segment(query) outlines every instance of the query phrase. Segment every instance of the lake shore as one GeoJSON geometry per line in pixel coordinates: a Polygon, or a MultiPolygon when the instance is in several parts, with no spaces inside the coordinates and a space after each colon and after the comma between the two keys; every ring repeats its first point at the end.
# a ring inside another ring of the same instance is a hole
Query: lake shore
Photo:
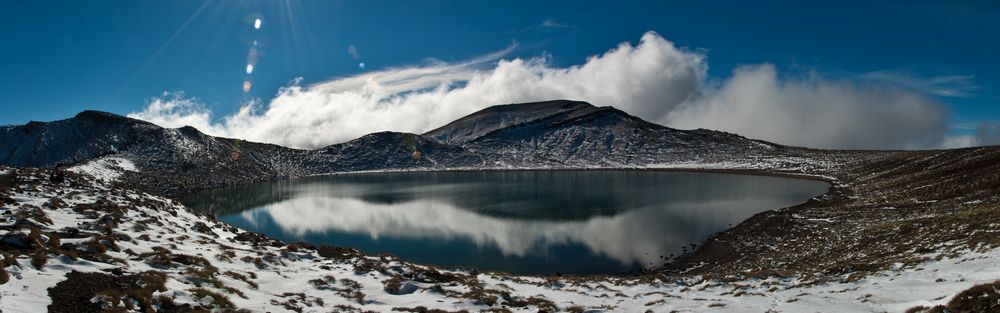
{"type": "MultiPolygon", "coordinates": [[[[999,160],[997,146],[941,151],[842,151],[808,150],[807,157],[764,164],[743,163],[662,165],[637,167],[437,168],[427,168],[323,173],[308,176],[375,173],[496,171],[607,171],[663,171],[755,175],[818,180],[831,184],[827,193],[796,206],[765,211],[711,237],[691,252],[652,272],[656,275],[709,275],[715,277],[743,277],[763,274],[848,273],[865,273],[885,269],[897,263],[910,264],[918,263],[923,259],[911,257],[921,245],[917,239],[887,250],[866,234],[874,232],[880,238],[891,237],[897,230],[895,225],[915,219],[929,221],[927,227],[940,227],[934,218],[954,215],[953,208],[964,209],[966,203],[974,203],[976,207],[965,210],[984,210],[999,201],[974,184],[961,184],[961,190],[946,194],[913,194],[915,185],[932,186],[958,178],[979,179],[988,184],[996,184],[1000,179],[990,175],[989,162],[977,161],[972,169],[968,163],[981,155],[999,160]],[[919,173],[921,167],[935,167],[935,172],[919,173]],[[931,176],[933,180],[919,180],[921,176],[931,176]],[[855,258],[859,251],[865,255],[863,259],[855,258]]],[[[917,232],[928,242],[953,241],[967,234],[984,231],[982,227],[958,230],[942,230],[932,233],[917,232]]],[[[977,237],[966,242],[948,244],[951,250],[994,242],[977,237]]],[[[988,219],[966,222],[982,226],[1000,216],[989,212],[988,219]]],[[[925,248],[918,251],[938,251],[932,248],[925,248]]]]}
{"type": "Polygon", "coordinates": [[[796,205],[826,193],[830,185],[826,182],[785,177],[659,170],[540,170],[397,172],[376,172],[319,176],[222,188],[178,199],[188,207],[233,225],[289,242],[302,240],[316,245],[327,244],[353,247],[371,254],[388,253],[419,263],[476,268],[482,271],[505,271],[517,274],[604,274],[620,275],[644,271],[661,265],[712,235],[762,211],[796,205]]]}
{"type": "MultiPolygon", "coordinates": [[[[285,243],[221,223],[208,216],[198,216],[171,200],[132,189],[123,181],[101,181],[91,175],[67,174],[67,187],[50,184],[46,170],[3,169],[4,174],[15,170],[22,179],[3,189],[6,214],[0,233],[4,238],[5,283],[0,284],[0,309],[7,311],[39,311],[47,308],[121,307],[123,302],[204,309],[248,309],[254,311],[426,311],[437,309],[451,312],[482,310],[507,312],[612,310],[714,310],[726,312],[781,311],[814,311],[835,306],[846,311],[900,311],[916,307],[975,305],[978,298],[951,297],[969,288],[988,288],[1000,275],[1000,251],[994,231],[999,222],[1000,148],[991,147],[944,151],[897,152],[801,171],[802,165],[759,174],[828,176],[833,183],[830,192],[799,206],[763,212],[715,236],[689,254],[658,270],[625,277],[602,275],[570,276],[525,276],[462,270],[452,271],[408,262],[391,256],[370,256],[353,249],[285,243]],[[133,278],[146,280],[158,288],[109,299],[87,281],[125,282],[133,278]]],[[[712,169],[708,171],[752,173],[759,168],[712,169]]]]}

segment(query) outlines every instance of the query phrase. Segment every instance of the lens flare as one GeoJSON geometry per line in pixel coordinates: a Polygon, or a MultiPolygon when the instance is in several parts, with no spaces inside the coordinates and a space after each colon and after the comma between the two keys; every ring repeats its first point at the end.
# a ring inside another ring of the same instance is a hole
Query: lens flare
{"type": "MultiPolygon", "coordinates": [[[[259,41],[261,34],[259,32],[253,31],[251,45],[248,49],[247,53],[245,71],[246,75],[242,85],[243,93],[248,93],[252,88],[252,81],[256,63],[261,54],[258,50],[260,48],[259,41]]],[[[259,30],[262,25],[262,20],[259,16],[253,19],[252,26],[254,30],[259,30]]]]}

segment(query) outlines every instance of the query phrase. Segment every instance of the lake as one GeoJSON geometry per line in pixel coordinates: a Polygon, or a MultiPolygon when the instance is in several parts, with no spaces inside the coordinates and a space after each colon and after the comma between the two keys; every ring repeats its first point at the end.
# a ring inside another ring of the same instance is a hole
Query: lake
{"type": "Polygon", "coordinates": [[[623,170],[577,170],[573,171],[497,171],[374,173],[320,176],[212,190],[187,197],[181,201],[195,210],[216,215],[223,222],[285,241],[353,247],[370,254],[389,253],[414,262],[451,267],[473,267],[486,271],[500,271],[521,274],[593,274],[597,273],[618,274],[656,266],[706,240],[708,236],[731,227],[759,212],[797,205],[826,192],[830,184],[820,181],[778,177],[690,172],[623,170]]]}

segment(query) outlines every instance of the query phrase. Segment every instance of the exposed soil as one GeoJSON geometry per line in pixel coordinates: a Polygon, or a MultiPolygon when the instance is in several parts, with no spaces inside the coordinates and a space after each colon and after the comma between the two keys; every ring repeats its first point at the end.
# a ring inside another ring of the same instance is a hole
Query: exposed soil
{"type": "Polygon", "coordinates": [[[992,233],[1000,224],[1000,147],[983,147],[956,150],[900,152],[887,153],[842,169],[813,173],[835,177],[837,183],[827,195],[795,207],[764,212],[756,215],[733,228],[716,235],[691,253],[662,268],[661,273],[689,275],[704,275],[716,278],[803,274],[824,274],[836,277],[848,273],[866,273],[885,269],[897,263],[912,265],[922,261],[918,255],[934,252],[948,252],[961,248],[995,247],[1000,243],[1000,238],[992,233]]]}
{"type": "Polygon", "coordinates": [[[123,302],[120,298],[125,297],[126,305],[138,311],[150,311],[154,305],[158,308],[157,312],[187,312],[200,311],[188,305],[176,305],[167,298],[152,298],[152,292],[144,293],[142,291],[150,287],[139,285],[148,281],[144,274],[122,275],[112,275],[94,272],[88,273],[73,271],[66,274],[66,280],[60,282],[48,290],[52,301],[48,308],[49,313],[73,313],[106,312],[114,306],[102,306],[102,301],[115,301],[119,303],[123,302]]]}

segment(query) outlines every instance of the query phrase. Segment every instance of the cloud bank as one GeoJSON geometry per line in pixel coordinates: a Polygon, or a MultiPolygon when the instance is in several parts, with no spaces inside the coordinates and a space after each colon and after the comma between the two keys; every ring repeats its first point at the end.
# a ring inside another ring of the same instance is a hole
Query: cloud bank
{"type": "Polygon", "coordinates": [[[987,146],[1000,145],[1000,123],[988,122],[983,122],[974,127],[974,131],[970,134],[955,136],[947,138],[942,146],[945,148],[957,148],[975,146],[987,146]]]}
{"type": "Polygon", "coordinates": [[[462,63],[442,63],[375,71],[307,86],[295,83],[283,88],[270,101],[246,103],[239,111],[217,120],[198,101],[175,94],[165,94],[151,100],[145,110],[128,115],[167,127],[193,126],[209,134],[304,148],[317,148],[349,140],[371,132],[388,130],[421,133],[491,105],[557,99],[583,100],[599,106],[612,106],[647,120],[678,128],[710,128],[784,144],[823,148],[912,148],[940,146],[948,124],[948,110],[930,96],[899,86],[862,80],[831,80],[814,73],[804,77],[782,77],[772,64],[741,66],[720,83],[707,75],[708,64],[704,52],[680,48],[653,32],[646,32],[637,44],[624,42],[602,54],[590,57],[582,64],[563,68],[551,66],[547,57],[503,59],[516,46],[462,63]]]}
{"type": "Polygon", "coordinates": [[[745,66],[735,70],[729,79],[709,96],[693,100],[672,111],[664,121],[666,125],[682,128],[705,128],[728,131],[751,137],[792,145],[825,148],[917,148],[938,146],[947,130],[948,111],[929,97],[889,86],[879,85],[863,85],[850,81],[829,81],[815,74],[802,78],[782,80],[773,66],[765,65],[745,66]]]}
{"type": "Polygon", "coordinates": [[[1000,145],[1000,124],[992,123],[985,123],[980,125],[977,129],[976,136],[977,140],[976,145],[1000,145]]]}

